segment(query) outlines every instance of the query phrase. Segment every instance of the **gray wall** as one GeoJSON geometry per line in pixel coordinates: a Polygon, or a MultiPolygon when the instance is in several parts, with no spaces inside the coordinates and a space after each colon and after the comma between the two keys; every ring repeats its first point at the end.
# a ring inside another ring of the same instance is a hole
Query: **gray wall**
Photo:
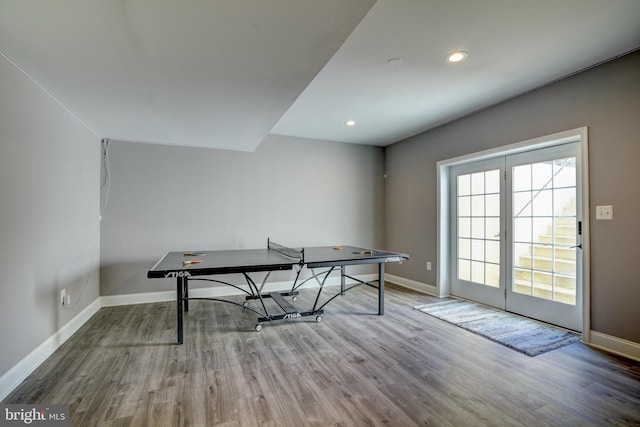
{"type": "MultiPolygon", "coordinates": [[[[384,244],[384,150],[380,148],[269,136],[254,153],[112,141],[109,151],[111,188],[103,219],[101,274],[101,296],[170,290],[175,289],[174,281],[162,279],[147,280],[146,273],[166,251],[185,250],[263,248],[269,236],[280,243],[296,246],[350,244],[381,248],[384,244]]],[[[287,279],[287,272],[272,277],[275,281],[287,279]]]]}
{"type": "Polygon", "coordinates": [[[0,376],[6,372],[96,299],[99,291],[97,267],[100,253],[95,254],[96,271],[89,277],[91,262],[97,242],[99,221],[99,169],[100,149],[99,138],[93,134],[4,57],[0,55],[0,333],[0,376]],[[59,292],[63,287],[71,294],[74,308],[65,310],[59,302],[59,292]],[[87,287],[81,300],[77,301],[85,283],[87,287]]]}
{"type": "Polygon", "coordinates": [[[435,261],[437,250],[437,193],[436,182],[438,161],[585,126],[589,127],[591,240],[591,329],[602,333],[640,343],[640,311],[637,306],[640,299],[640,274],[636,268],[640,227],[637,213],[640,208],[640,72],[640,52],[636,52],[433,130],[388,147],[386,153],[387,182],[385,235],[388,249],[401,248],[412,255],[412,260],[400,266],[391,265],[388,269],[392,274],[435,286],[437,270],[425,271],[425,260],[435,261]],[[614,221],[595,221],[595,205],[614,205],[614,221]]]}

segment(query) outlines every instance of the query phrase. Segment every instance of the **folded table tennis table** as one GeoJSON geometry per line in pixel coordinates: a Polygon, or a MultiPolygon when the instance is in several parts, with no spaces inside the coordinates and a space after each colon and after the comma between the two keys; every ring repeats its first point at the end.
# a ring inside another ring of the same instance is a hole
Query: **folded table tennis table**
{"type": "Polygon", "coordinates": [[[259,316],[255,329],[260,332],[263,322],[315,316],[315,320],[320,322],[326,305],[337,297],[360,285],[366,285],[378,288],[378,315],[384,315],[384,264],[390,262],[402,262],[409,259],[408,254],[349,246],[330,246],[295,248],[289,248],[268,240],[267,248],[261,249],[168,252],[148,271],[147,278],[176,278],[177,344],[183,344],[183,320],[184,312],[188,312],[190,300],[206,300],[230,303],[255,312],[259,316]],[[241,303],[221,298],[197,297],[189,297],[189,281],[206,281],[230,286],[245,294],[245,300],[241,303]],[[272,271],[295,270],[295,277],[288,291],[265,292],[264,288],[272,271]],[[378,280],[366,281],[347,275],[346,270],[347,265],[378,264],[378,280]],[[295,306],[300,288],[308,282],[316,280],[318,287],[314,305],[306,309],[301,309],[295,306]],[[337,268],[340,273],[340,291],[321,301],[321,296],[328,278],[337,268]],[[241,273],[248,286],[244,287],[229,282],[202,276],[215,276],[241,273]],[[271,298],[277,305],[279,310],[268,310],[264,300],[271,298]],[[256,283],[250,274],[260,272],[266,272],[260,284],[256,283]],[[311,271],[312,276],[302,279],[301,273],[305,267],[311,271]],[[253,308],[249,301],[257,301],[258,308],[253,308]],[[322,268],[322,272],[316,273],[315,268],[322,268]],[[347,287],[347,279],[352,280],[347,287]]]}

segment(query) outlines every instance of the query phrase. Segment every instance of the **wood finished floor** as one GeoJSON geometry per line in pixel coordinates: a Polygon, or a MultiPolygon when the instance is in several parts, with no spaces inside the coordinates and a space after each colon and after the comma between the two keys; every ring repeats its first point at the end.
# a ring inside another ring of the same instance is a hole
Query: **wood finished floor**
{"type": "MultiPolygon", "coordinates": [[[[4,403],[70,403],[71,426],[495,426],[640,426],[640,364],[600,352],[578,343],[532,358],[412,309],[436,299],[400,288],[387,287],[385,316],[377,316],[376,291],[362,286],[328,305],[322,324],[306,319],[275,323],[255,332],[255,315],[230,304],[194,301],[185,321],[185,345],[175,346],[175,302],[103,308],[5,399],[4,403]]],[[[306,294],[297,304],[309,303],[306,294]]]]}

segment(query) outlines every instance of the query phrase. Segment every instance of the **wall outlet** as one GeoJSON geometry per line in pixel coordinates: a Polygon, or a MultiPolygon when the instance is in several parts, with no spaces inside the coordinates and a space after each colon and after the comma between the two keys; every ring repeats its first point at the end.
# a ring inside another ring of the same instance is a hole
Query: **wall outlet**
{"type": "Polygon", "coordinates": [[[426,264],[426,269],[427,271],[431,271],[432,267],[431,261],[427,261],[426,264]]]}

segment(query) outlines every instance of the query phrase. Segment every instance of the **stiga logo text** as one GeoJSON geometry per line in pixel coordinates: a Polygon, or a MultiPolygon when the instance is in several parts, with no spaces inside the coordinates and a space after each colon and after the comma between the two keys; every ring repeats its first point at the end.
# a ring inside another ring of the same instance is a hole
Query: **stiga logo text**
{"type": "Polygon", "coordinates": [[[42,405],[2,404],[0,407],[0,426],[22,426],[26,425],[41,426],[69,426],[69,405],[42,405]]]}
{"type": "Polygon", "coordinates": [[[173,271],[165,274],[165,277],[168,278],[186,277],[190,277],[192,275],[187,271],[173,271]]]}

